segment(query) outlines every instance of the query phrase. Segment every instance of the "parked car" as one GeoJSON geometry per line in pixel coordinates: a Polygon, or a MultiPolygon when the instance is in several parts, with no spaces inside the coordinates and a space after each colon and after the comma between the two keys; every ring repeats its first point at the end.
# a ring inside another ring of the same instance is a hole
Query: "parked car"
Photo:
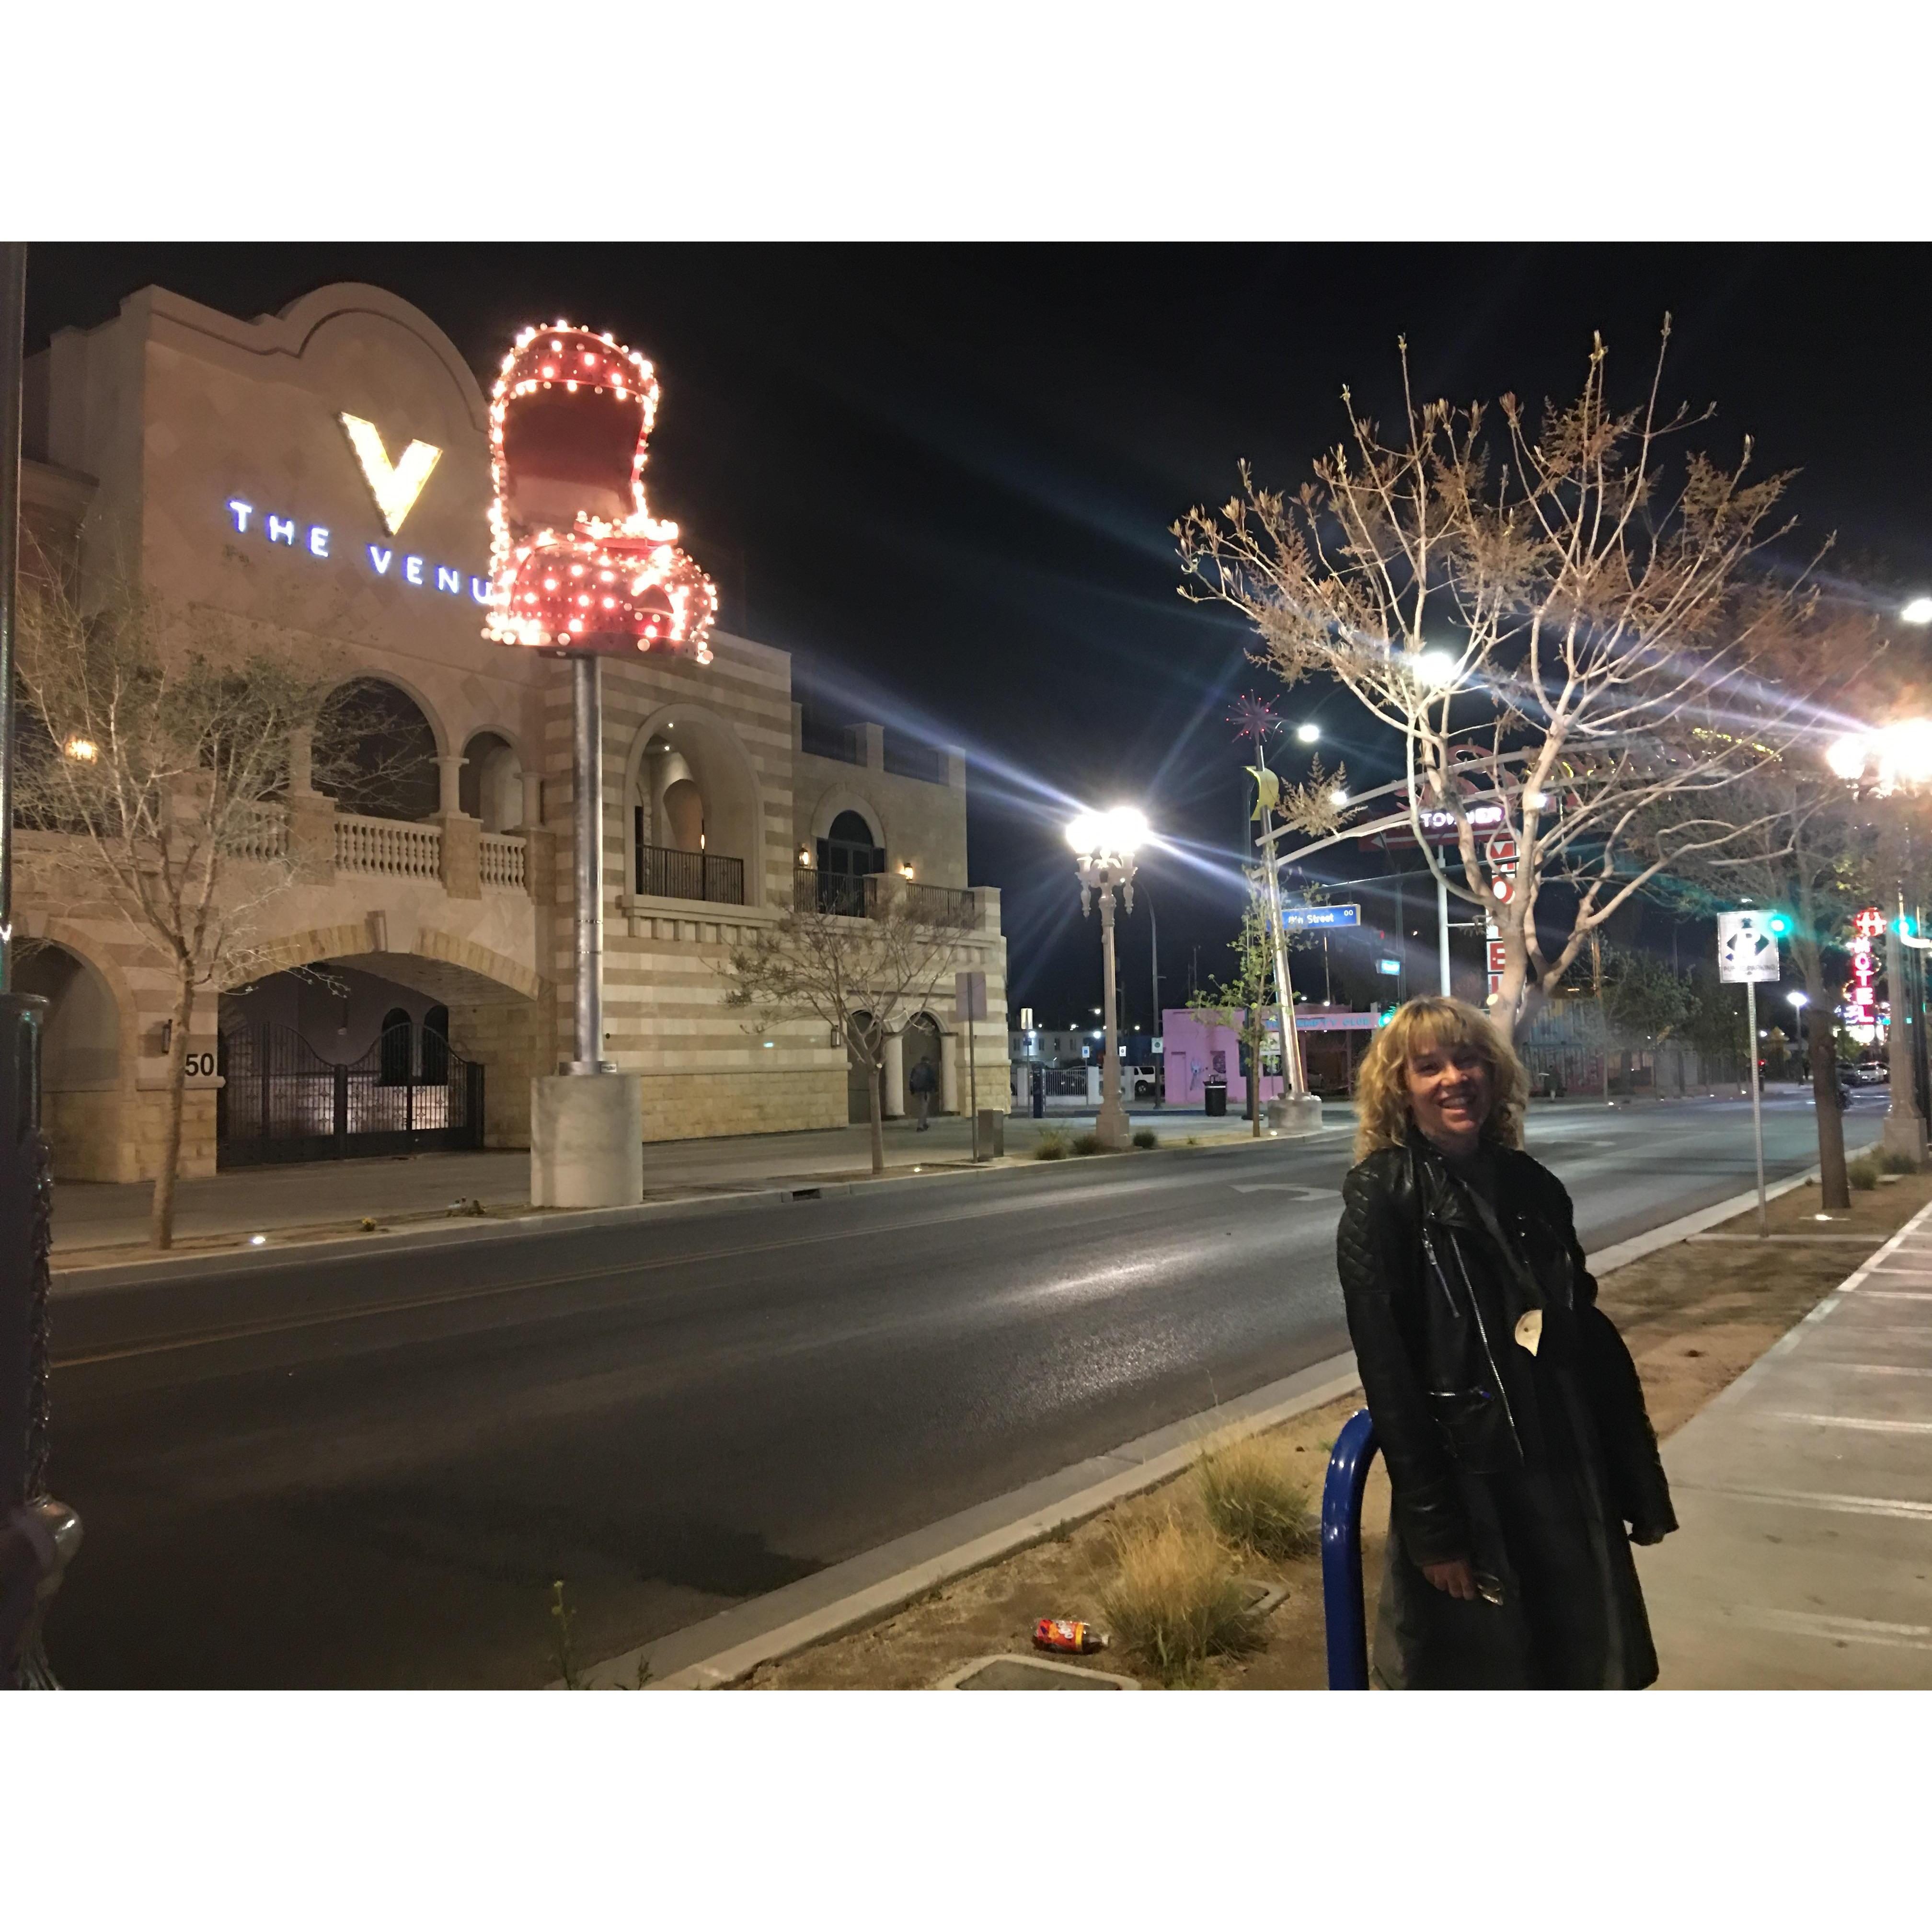
{"type": "Polygon", "coordinates": [[[1150,1065],[1123,1065],[1123,1076],[1130,1097],[1136,1099],[1152,1099],[1158,1096],[1160,1091],[1160,1072],[1156,1066],[1150,1065]]]}
{"type": "Polygon", "coordinates": [[[1854,1085],[1870,1085],[1889,1084],[1889,1066],[1885,1062],[1861,1062],[1843,1070],[1844,1076],[1854,1085]]]}

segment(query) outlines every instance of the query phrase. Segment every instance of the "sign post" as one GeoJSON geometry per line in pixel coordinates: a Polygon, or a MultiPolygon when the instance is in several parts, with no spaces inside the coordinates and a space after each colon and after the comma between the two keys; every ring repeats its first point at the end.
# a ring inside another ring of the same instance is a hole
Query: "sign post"
{"type": "Polygon", "coordinates": [[[961,970],[956,974],[956,1018],[964,1023],[968,1045],[969,1075],[969,1100],[972,1122],[972,1160],[976,1164],[982,1159],[980,1124],[976,1102],[976,1023],[987,1017],[986,976],[982,970],[961,970]]]}
{"type": "Polygon", "coordinates": [[[1768,1233],[1755,991],[1756,982],[1777,982],[1781,974],[1778,940],[1766,924],[1771,915],[1755,909],[1720,913],[1718,916],[1719,977],[1722,983],[1744,983],[1747,990],[1748,1047],[1758,1204],[1758,1233],[1762,1238],[1768,1233]]]}

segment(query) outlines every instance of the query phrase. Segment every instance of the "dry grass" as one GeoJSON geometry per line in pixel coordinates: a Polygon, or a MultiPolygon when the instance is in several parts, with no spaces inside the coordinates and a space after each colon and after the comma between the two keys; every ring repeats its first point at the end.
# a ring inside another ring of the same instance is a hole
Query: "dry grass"
{"type": "Polygon", "coordinates": [[[1137,1657],[1168,1688],[1188,1688],[1205,1682],[1210,1659],[1249,1652],[1260,1642],[1260,1626],[1240,1589],[1226,1547],[1204,1528],[1184,1524],[1171,1512],[1151,1522],[1121,1527],[1114,1538],[1114,1575],[1101,1594],[1102,1612],[1122,1647],[1137,1657]]]}
{"type": "Polygon", "coordinates": [[[1142,1128],[1134,1131],[1132,1136],[1132,1145],[1137,1148],[1148,1150],[1157,1148],[1160,1144],[1159,1135],[1154,1129],[1142,1128]]]}
{"type": "Polygon", "coordinates": [[[1048,1129],[1042,1131],[1037,1138],[1034,1149],[1034,1158],[1040,1160],[1057,1160],[1066,1158],[1070,1152],[1068,1136],[1059,1129],[1048,1129]]]}
{"type": "Polygon", "coordinates": [[[1097,1154],[1102,1150],[1100,1138],[1096,1132],[1088,1130],[1075,1136],[1071,1142],[1071,1150],[1076,1156],[1090,1156],[1097,1154]]]}
{"type": "Polygon", "coordinates": [[[1320,1525],[1310,1510],[1308,1489],[1294,1478],[1288,1458],[1279,1443],[1264,1436],[1248,1436],[1204,1453],[1196,1468],[1201,1497],[1208,1522],[1228,1543],[1270,1560],[1286,1560],[1305,1555],[1319,1546],[1320,1525]]]}
{"type": "Polygon", "coordinates": [[[1876,1187],[1882,1169],[1879,1160],[1872,1154],[1868,1153],[1848,1162],[1846,1167],[1847,1180],[1852,1188],[1859,1191],[1870,1191],[1876,1187]]]}

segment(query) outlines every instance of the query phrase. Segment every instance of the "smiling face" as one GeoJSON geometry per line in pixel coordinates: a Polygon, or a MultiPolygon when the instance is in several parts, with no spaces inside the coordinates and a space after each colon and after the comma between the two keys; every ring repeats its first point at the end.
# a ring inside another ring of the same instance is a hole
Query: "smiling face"
{"type": "Polygon", "coordinates": [[[1444,1046],[1420,1038],[1411,1042],[1404,1069],[1407,1094],[1414,1120],[1428,1139],[1454,1154],[1473,1153],[1493,1104],[1493,1082],[1488,1064],[1474,1046],[1466,1043],[1444,1046]]]}

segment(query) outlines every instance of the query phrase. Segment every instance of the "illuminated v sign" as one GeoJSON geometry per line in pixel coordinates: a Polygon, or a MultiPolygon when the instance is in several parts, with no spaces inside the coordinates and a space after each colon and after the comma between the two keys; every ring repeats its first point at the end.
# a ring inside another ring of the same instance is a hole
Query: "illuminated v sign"
{"type": "Polygon", "coordinates": [[[419,440],[412,440],[398,464],[392,465],[380,434],[372,423],[344,412],[340,418],[389,533],[398,533],[440,458],[441,450],[419,440]]]}

